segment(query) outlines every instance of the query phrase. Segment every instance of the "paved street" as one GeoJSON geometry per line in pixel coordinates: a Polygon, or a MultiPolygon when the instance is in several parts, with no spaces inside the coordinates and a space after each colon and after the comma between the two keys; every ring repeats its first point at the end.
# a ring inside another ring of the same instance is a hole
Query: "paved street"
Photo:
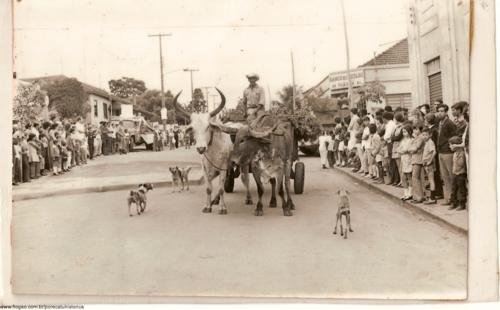
{"type": "MultiPolygon", "coordinates": [[[[141,295],[191,295],[390,298],[466,298],[467,238],[402,207],[384,196],[371,192],[335,170],[320,170],[319,158],[306,158],[306,186],[304,195],[293,195],[297,209],[292,217],[283,217],[281,209],[264,208],[264,217],[253,217],[253,207],[245,206],[242,182],[236,182],[235,193],[227,194],[228,215],[205,214],[201,212],[205,194],[204,186],[192,187],[190,192],[172,194],[169,188],[157,188],[148,195],[148,209],[143,216],[128,218],[125,200],[129,191],[118,191],[62,196],[15,202],[13,212],[13,288],[15,293],[141,295]],[[332,234],[336,209],[335,191],[341,184],[351,192],[353,232],[347,241],[332,234]]],[[[143,153],[144,161],[156,153],[143,153]]],[[[179,161],[179,154],[166,152],[172,156],[179,161]]],[[[265,200],[267,205],[269,196],[267,191],[265,200]]],[[[255,201],[255,187],[252,183],[255,201]]]]}

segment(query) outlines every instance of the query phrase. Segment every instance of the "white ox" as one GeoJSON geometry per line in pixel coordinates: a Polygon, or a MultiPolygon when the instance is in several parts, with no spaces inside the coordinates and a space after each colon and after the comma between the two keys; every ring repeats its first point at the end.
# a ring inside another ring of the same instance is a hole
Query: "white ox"
{"type": "MultiPolygon", "coordinates": [[[[220,90],[216,88],[221,97],[221,103],[216,109],[209,113],[189,113],[182,108],[177,102],[180,92],[174,97],[174,106],[178,112],[190,118],[191,121],[190,126],[193,131],[196,144],[195,146],[198,153],[202,155],[202,167],[206,184],[206,203],[203,209],[204,214],[212,212],[212,205],[219,203],[219,214],[227,214],[227,209],[224,199],[224,186],[227,170],[231,168],[230,156],[233,149],[233,145],[230,136],[227,132],[235,132],[236,129],[227,127],[216,121],[216,116],[224,107],[226,99],[224,95],[220,90]],[[219,187],[214,199],[212,201],[212,194],[213,190],[212,181],[219,175],[219,187]]],[[[247,194],[249,193],[248,186],[248,173],[244,182],[247,188],[247,194]]]]}

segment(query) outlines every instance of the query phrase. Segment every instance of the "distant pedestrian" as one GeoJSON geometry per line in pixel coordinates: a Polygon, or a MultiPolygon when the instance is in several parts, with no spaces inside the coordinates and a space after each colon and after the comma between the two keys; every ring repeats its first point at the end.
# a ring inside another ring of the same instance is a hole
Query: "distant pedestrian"
{"type": "Polygon", "coordinates": [[[326,131],[322,131],[321,137],[320,135],[318,139],[320,158],[321,164],[323,169],[327,169],[328,159],[327,160],[328,147],[331,143],[332,145],[331,136],[327,135],[326,131]]]}

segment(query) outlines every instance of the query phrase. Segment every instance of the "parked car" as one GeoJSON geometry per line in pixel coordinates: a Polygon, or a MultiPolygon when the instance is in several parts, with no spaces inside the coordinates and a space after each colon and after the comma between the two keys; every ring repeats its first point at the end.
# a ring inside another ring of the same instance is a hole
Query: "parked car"
{"type": "Polygon", "coordinates": [[[319,156],[319,142],[317,138],[315,141],[305,141],[303,140],[299,141],[298,146],[299,149],[304,155],[309,156],[319,156]]]}

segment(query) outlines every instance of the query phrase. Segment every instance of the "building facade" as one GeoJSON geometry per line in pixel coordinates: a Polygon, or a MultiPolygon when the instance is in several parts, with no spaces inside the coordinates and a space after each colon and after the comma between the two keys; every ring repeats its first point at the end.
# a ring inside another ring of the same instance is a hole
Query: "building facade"
{"type": "MultiPolygon", "coordinates": [[[[367,110],[372,111],[378,108],[382,108],[386,105],[397,107],[411,108],[414,102],[411,95],[412,87],[408,49],[408,40],[402,39],[386,50],[355,69],[350,70],[351,82],[354,90],[366,83],[377,81],[381,83],[385,88],[385,94],[382,99],[382,103],[367,103],[367,110]]],[[[331,73],[316,85],[304,92],[305,96],[313,96],[321,98],[347,98],[348,92],[348,80],[346,71],[337,71],[331,73]]],[[[356,96],[353,96],[353,101],[356,102],[356,96]]]]}
{"type": "MultiPolygon", "coordinates": [[[[121,117],[124,110],[128,117],[130,113],[133,114],[133,104],[129,100],[117,97],[112,95],[105,90],[83,82],[80,82],[84,90],[88,97],[87,102],[90,108],[90,109],[86,116],[86,122],[97,125],[102,121],[108,121],[112,119],[112,117],[121,117]]],[[[63,75],[56,75],[54,76],[48,76],[42,77],[21,79],[25,82],[36,83],[42,86],[69,78],[63,75]]]]}
{"type": "Polygon", "coordinates": [[[427,103],[433,104],[439,99],[449,106],[458,101],[469,101],[469,56],[470,44],[469,40],[470,26],[470,0],[409,0],[408,5],[407,23],[408,29],[408,41],[410,60],[412,96],[412,101],[421,104],[427,103]]]}

